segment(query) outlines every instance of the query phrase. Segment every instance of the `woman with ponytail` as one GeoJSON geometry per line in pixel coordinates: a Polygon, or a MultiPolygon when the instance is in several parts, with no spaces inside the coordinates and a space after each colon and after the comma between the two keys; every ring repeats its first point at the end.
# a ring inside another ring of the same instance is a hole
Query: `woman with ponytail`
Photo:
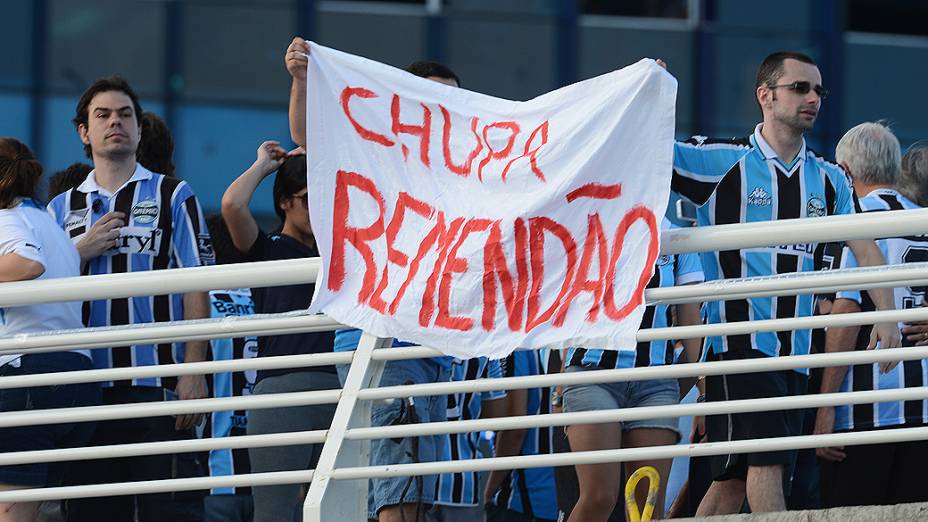
{"type": "MultiPolygon", "coordinates": [[[[36,190],[42,175],[42,167],[27,146],[14,138],[0,138],[0,283],[79,276],[80,258],[71,241],[36,199],[36,190]]],[[[18,389],[0,389],[0,412],[50,409],[95,405],[100,403],[100,391],[97,382],[56,386],[41,386],[18,389]]],[[[0,337],[82,327],[80,302],[71,302],[0,308],[0,337]]],[[[50,425],[0,428],[0,446],[3,452],[30,451],[82,446],[89,442],[93,429],[93,423],[67,423],[50,425]]],[[[91,369],[90,354],[86,349],[61,352],[28,354],[0,353],[0,377],[91,369]]],[[[63,462],[0,466],[0,490],[58,486],[63,478],[63,462]]],[[[38,502],[0,503],[0,522],[35,520],[38,502]]]]}

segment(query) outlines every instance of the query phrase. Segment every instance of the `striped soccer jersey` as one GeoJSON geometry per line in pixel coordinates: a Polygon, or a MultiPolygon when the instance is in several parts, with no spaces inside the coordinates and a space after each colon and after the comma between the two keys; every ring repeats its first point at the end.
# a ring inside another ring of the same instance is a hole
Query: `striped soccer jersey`
{"type": "MultiPolygon", "coordinates": [[[[47,207],[55,219],[76,244],[98,220],[111,211],[119,211],[126,215],[126,224],[120,231],[120,240],[117,247],[88,262],[84,270],[85,275],[134,272],[214,264],[214,252],[199,203],[187,182],[151,172],[139,165],[127,183],[111,194],[97,184],[93,171],[81,185],[57,196],[47,207]]],[[[83,315],[84,323],[89,327],[112,326],[179,320],[184,318],[183,295],[158,295],[84,302],[83,315]]],[[[102,348],[92,351],[95,368],[142,366],[182,362],[184,342],[153,345],[135,345],[128,348],[102,348]]],[[[144,378],[105,383],[104,386],[120,385],[149,386],[173,388],[177,378],[144,378]]]]}
{"type": "MultiPolygon", "coordinates": [[[[494,500],[495,504],[535,518],[553,520],[557,518],[558,510],[554,470],[551,466],[538,468],[516,469],[510,472],[509,480],[504,481],[494,500]]],[[[504,377],[513,377],[545,374],[550,372],[555,373],[560,372],[560,358],[557,350],[517,350],[508,356],[504,364],[504,377]]],[[[553,453],[553,427],[527,428],[520,455],[525,456],[553,453]]],[[[528,389],[527,406],[526,415],[551,414],[551,387],[528,389]]]]}
{"type": "MultiPolygon", "coordinates": [[[[672,364],[674,356],[674,344],[672,340],[662,340],[647,342],[639,342],[635,348],[612,350],[572,348],[567,353],[567,366],[579,366],[591,368],[610,369],[672,364]]],[[[698,254],[682,254],[673,256],[662,255],[657,260],[652,278],[646,288],[668,287],[702,282],[704,278],[698,254]]],[[[661,328],[671,326],[672,322],[670,306],[665,303],[646,307],[639,329],[661,328]]],[[[680,228],[664,218],[663,229],[680,228]]]]}
{"type": "MultiPolygon", "coordinates": [[[[697,225],[704,226],[757,222],[853,213],[856,201],[849,178],[836,164],[827,161],[803,145],[792,164],[785,164],[762,137],[759,124],[753,135],[747,138],[724,141],[695,138],[675,145],[672,189],[697,205],[697,225]]],[[[820,245],[806,244],[701,253],[703,269],[707,280],[768,276],[814,270],[820,245]]],[[[710,323],[722,323],[811,316],[813,311],[813,295],[802,295],[743,299],[706,303],[705,308],[710,323]]],[[[707,338],[707,343],[715,353],[757,350],[768,356],[809,353],[811,336],[809,330],[781,331],[707,338]]],[[[796,369],[807,374],[807,369],[796,369]]]]}
{"type": "MultiPolygon", "coordinates": [[[[233,290],[215,290],[210,292],[211,316],[214,320],[255,314],[250,288],[233,290]]],[[[215,398],[246,396],[251,394],[255,383],[256,370],[218,373],[212,376],[212,391],[215,398]]],[[[248,450],[223,448],[209,451],[209,464],[210,476],[224,476],[250,473],[248,450]]],[[[239,360],[257,357],[257,338],[253,336],[243,338],[228,339],[215,339],[210,342],[210,355],[212,360],[239,360]]],[[[207,432],[213,438],[246,435],[247,425],[247,414],[245,410],[219,411],[210,414],[207,432]]],[[[250,488],[223,487],[211,489],[211,494],[250,494],[250,488]]]]}
{"type": "MultiPolygon", "coordinates": [[[[919,425],[928,423],[928,400],[911,400],[835,407],[835,430],[864,430],[873,428],[906,424],[919,425]]],[[[928,361],[924,360],[901,361],[890,373],[880,374],[879,364],[861,364],[849,368],[839,391],[843,392],[925,386],[928,381],[928,361]]],[[[928,235],[879,239],[877,243],[884,255],[888,265],[928,261],[928,235]]],[[[862,212],[873,212],[922,208],[893,189],[877,189],[859,200],[862,212]]],[[[901,287],[894,289],[894,304],[897,309],[921,307],[926,293],[926,287],[901,287]]],[[[866,291],[837,292],[837,298],[850,299],[859,303],[863,312],[876,310],[866,291]]],[[[869,342],[871,326],[862,326],[854,349],[865,350],[869,342]]],[[[853,268],[858,265],[851,251],[846,247],[842,256],[842,268],[853,268]]],[[[910,347],[913,343],[903,339],[904,345],[910,347]]]]}
{"type": "MultiPolygon", "coordinates": [[[[479,490],[478,472],[441,473],[436,484],[435,503],[448,506],[479,506],[481,493],[479,490]]],[[[483,400],[495,400],[506,396],[506,391],[500,390],[476,393],[471,392],[450,394],[447,399],[447,421],[468,420],[480,418],[483,400]]],[[[451,370],[452,381],[460,382],[471,380],[502,377],[502,367],[499,360],[490,360],[484,357],[465,360],[454,359],[451,370]]],[[[440,459],[453,461],[479,458],[478,447],[480,440],[480,432],[449,434],[441,436],[440,459]]]]}

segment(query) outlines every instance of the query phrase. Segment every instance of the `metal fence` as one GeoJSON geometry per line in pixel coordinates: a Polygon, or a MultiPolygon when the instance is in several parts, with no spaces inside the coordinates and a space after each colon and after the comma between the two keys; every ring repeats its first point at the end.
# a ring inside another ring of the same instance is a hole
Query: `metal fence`
{"type": "MultiPolygon", "coordinates": [[[[304,520],[366,520],[368,478],[567,465],[919,440],[928,438],[928,427],[724,442],[369,467],[369,441],[375,439],[686,416],[804,408],[889,401],[928,399],[928,387],[867,391],[611,410],[370,427],[371,401],[478,391],[523,389],[558,385],[688,377],[928,358],[928,347],[849,352],[480,380],[377,387],[385,361],[432,357],[440,353],[427,347],[391,348],[392,339],[363,335],[356,352],[303,355],[0,377],[0,388],[6,388],[253,370],[351,364],[342,389],[252,396],[0,413],[0,427],[7,427],[336,403],[335,419],[327,430],[263,435],[0,453],[0,465],[83,460],[198,451],[323,443],[317,468],[309,470],[19,490],[0,492],[0,502],[19,502],[279,484],[309,484],[304,510],[304,520]]],[[[306,259],[0,284],[0,308],[48,302],[117,298],[226,288],[278,286],[316,281],[319,259],[306,259]]],[[[928,209],[675,230],[663,233],[661,254],[670,254],[923,234],[928,209]]],[[[0,338],[0,353],[36,353],[105,346],[120,349],[135,344],[325,331],[342,327],[328,317],[297,311],[283,314],[140,325],[117,328],[93,328],[0,338]]],[[[646,303],[688,303],[750,297],[827,293],[839,290],[928,285],[928,262],[903,265],[718,281],[683,287],[646,290],[646,303]]],[[[928,319],[928,308],[639,330],[638,341],[690,338],[928,319]]]]}

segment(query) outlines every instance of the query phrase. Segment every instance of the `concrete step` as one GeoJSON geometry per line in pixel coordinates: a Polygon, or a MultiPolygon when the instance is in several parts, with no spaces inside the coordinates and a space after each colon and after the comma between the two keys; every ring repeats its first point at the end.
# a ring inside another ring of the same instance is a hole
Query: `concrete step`
{"type": "Polygon", "coordinates": [[[747,514],[697,518],[673,519],[678,522],[691,521],[722,522],[881,522],[928,521],[928,503],[913,503],[888,506],[876,506],[846,507],[823,510],[794,511],[758,514],[747,514]]]}

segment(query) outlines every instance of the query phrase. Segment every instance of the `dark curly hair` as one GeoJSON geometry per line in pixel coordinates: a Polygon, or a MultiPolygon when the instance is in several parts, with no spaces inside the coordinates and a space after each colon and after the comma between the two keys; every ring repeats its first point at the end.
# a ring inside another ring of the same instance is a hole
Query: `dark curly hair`
{"type": "Polygon", "coordinates": [[[137,154],[138,162],[147,169],[153,172],[162,174],[169,177],[175,177],[175,166],[173,161],[174,143],[171,131],[163,119],[151,112],[143,112],[141,118],[141,136],[137,154]]]}
{"type": "Polygon", "coordinates": [[[280,207],[281,202],[287,198],[294,195],[307,187],[307,176],[306,155],[289,156],[279,168],[275,177],[273,189],[274,209],[282,224],[285,220],[285,213],[280,207]]]}
{"type": "Polygon", "coordinates": [[[29,198],[36,199],[36,190],[44,168],[26,145],[17,139],[9,137],[0,138],[0,209],[11,208],[19,198],[29,198]]]}
{"type": "Polygon", "coordinates": [[[93,169],[91,165],[81,162],[77,162],[56,173],[49,177],[48,188],[48,199],[50,200],[58,195],[76,187],[82,183],[93,169]]]}

